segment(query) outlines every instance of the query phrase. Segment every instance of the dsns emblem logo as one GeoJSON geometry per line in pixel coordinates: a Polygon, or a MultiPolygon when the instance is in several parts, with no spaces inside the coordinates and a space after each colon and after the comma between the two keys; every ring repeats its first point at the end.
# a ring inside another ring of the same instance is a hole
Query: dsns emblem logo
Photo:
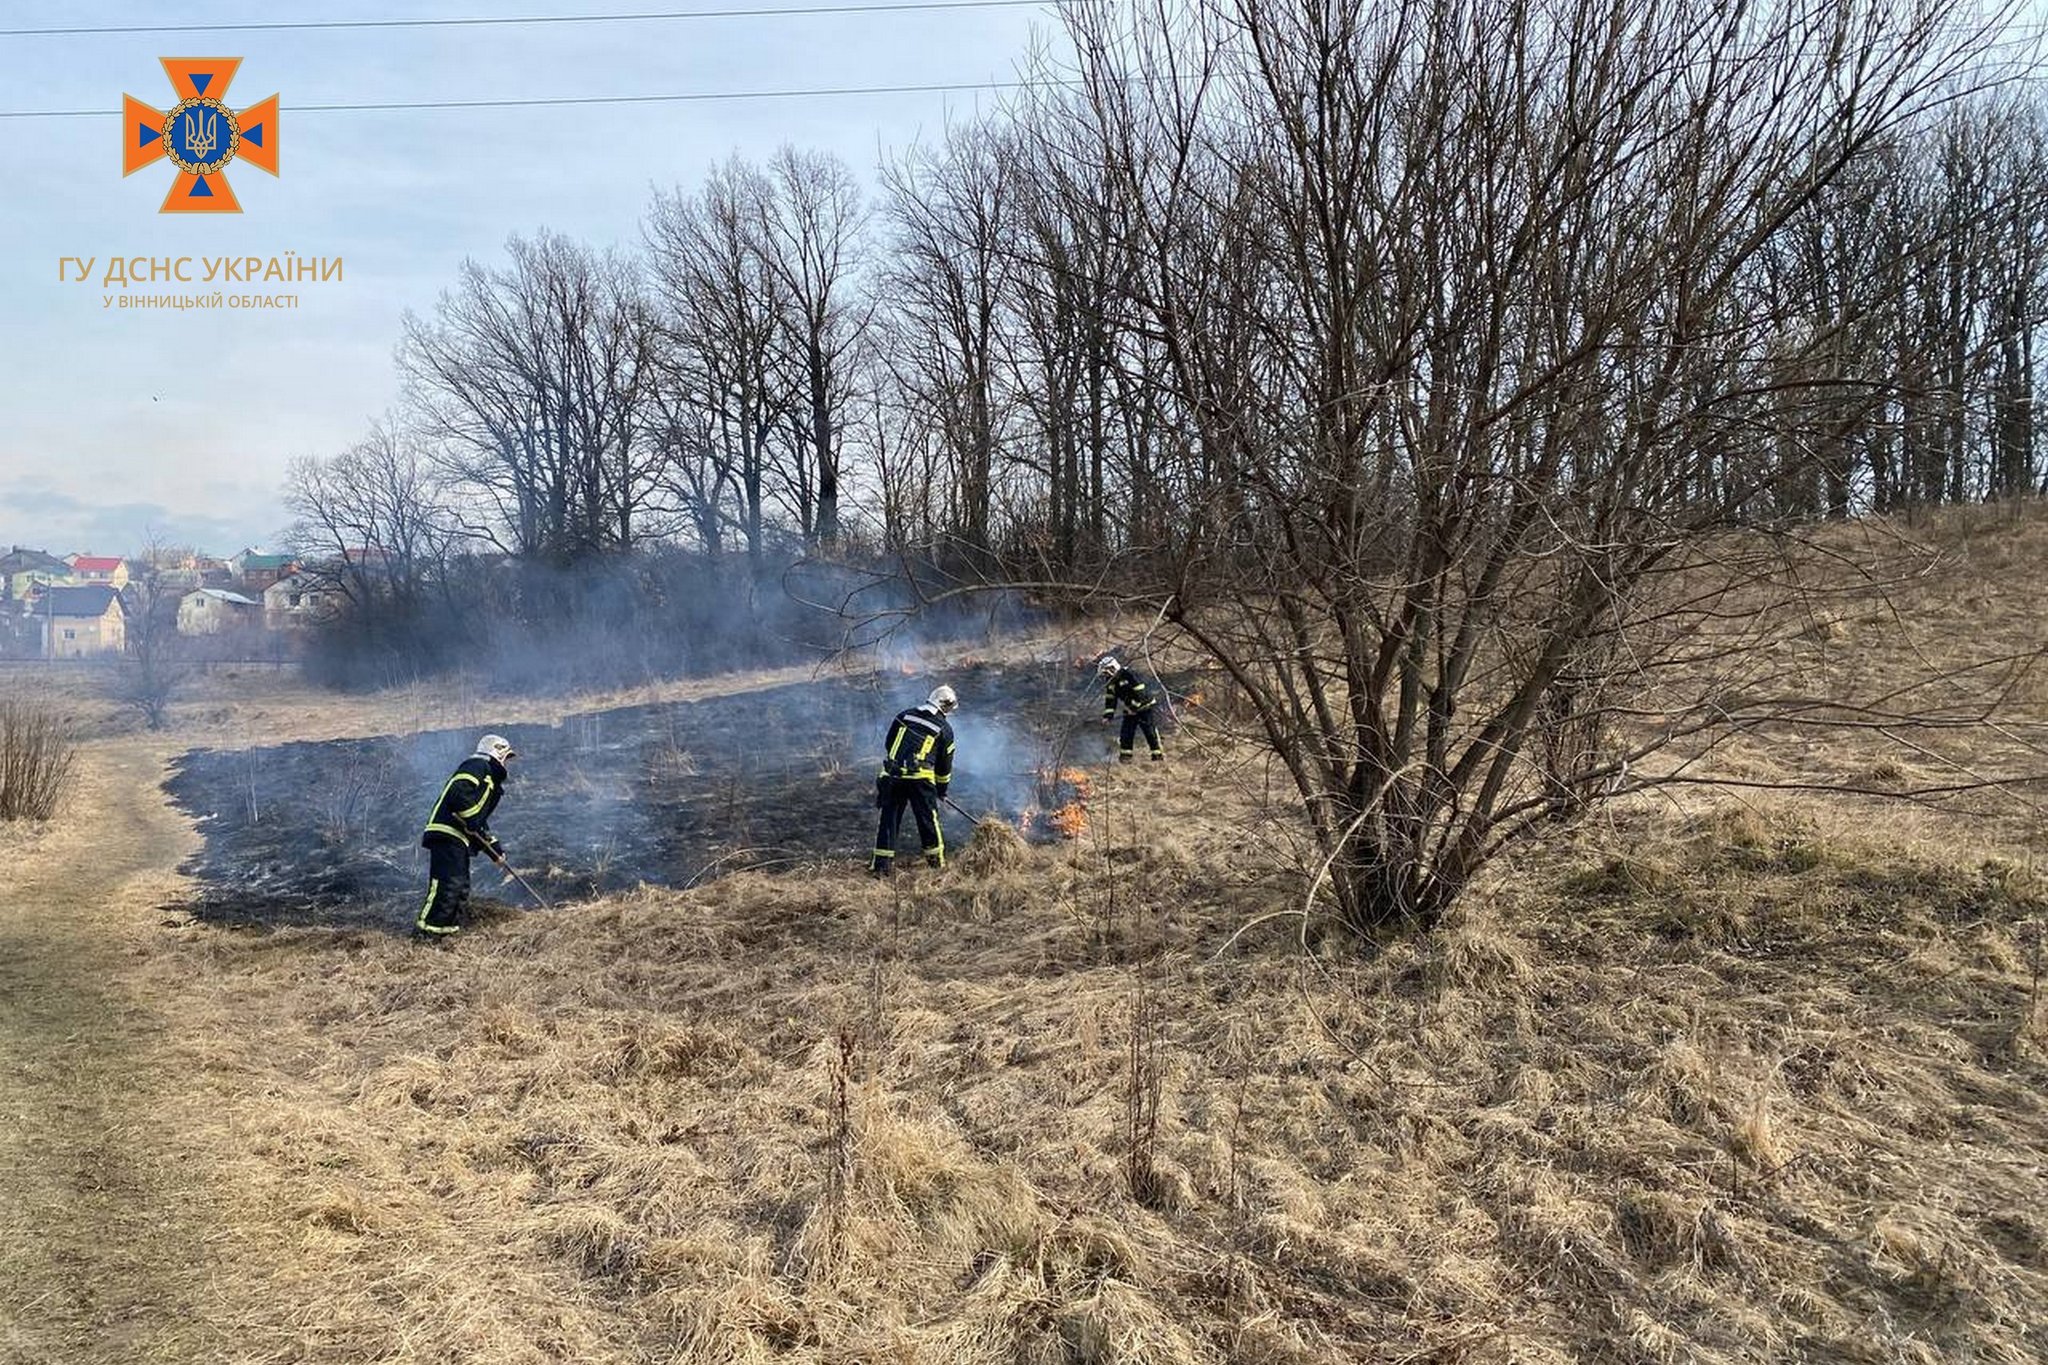
{"type": "Polygon", "coordinates": [[[226,167],[238,159],[274,175],[278,173],[279,96],[275,94],[237,113],[224,102],[226,90],[240,64],[241,58],[160,58],[179,100],[167,114],[129,95],[123,97],[123,175],[128,175],[160,159],[168,160],[178,172],[159,212],[241,212],[240,206],[225,175],[226,167]]]}

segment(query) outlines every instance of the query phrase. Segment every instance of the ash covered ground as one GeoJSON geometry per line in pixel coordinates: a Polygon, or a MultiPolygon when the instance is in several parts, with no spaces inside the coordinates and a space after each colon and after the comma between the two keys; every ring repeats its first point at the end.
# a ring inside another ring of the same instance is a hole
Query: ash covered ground
{"type": "MultiPolygon", "coordinates": [[[[649,883],[680,886],[748,867],[785,867],[866,858],[874,834],[873,783],[883,733],[894,711],[920,700],[937,679],[883,674],[856,682],[836,680],[576,715],[556,726],[484,725],[510,738],[520,755],[492,826],[529,880],[554,903],[649,883]]],[[[166,789],[199,823],[205,847],[187,866],[202,888],[186,909],[202,920],[240,926],[409,927],[426,880],[420,828],[449,771],[473,748],[478,730],[190,752],[178,761],[166,789]]],[[[1099,694],[1092,675],[1066,666],[974,665],[944,675],[960,692],[953,801],[976,816],[994,812],[1010,817],[1071,795],[1047,788],[1047,773],[1111,758],[1114,734],[1098,724],[1099,694]]],[[[472,873],[478,902],[523,903],[487,860],[476,859],[472,873]]],[[[970,822],[942,809],[949,848],[966,843],[970,822]]],[[[907,816],[902,840],[914,852],[915,832],[907,816]]]]}

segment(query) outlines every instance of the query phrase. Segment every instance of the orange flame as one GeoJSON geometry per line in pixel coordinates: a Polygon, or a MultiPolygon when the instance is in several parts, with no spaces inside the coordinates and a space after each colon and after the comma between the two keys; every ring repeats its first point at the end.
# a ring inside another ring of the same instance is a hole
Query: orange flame
{"type": "Polygon", "coordinates": [[[1073,788],[1078,799],[1084,801],[1092,794],[1092,776],[1086,770],[1078,768],[1065,768],[1058,773],[1058,780],[1073,788]]]}
{"type": "Polygon", "coordinates": [[[1188,705],[1192,707],[1198,707],[1204,704],[1204,693],[1199,690],[1196,690],[1188,695],[1186,699],[1188,705]]]}
{"type": "Polygon", "coordinates": [[[904,664],[900,666],[900,671],[903,676],[908,677],[914,676],[916,671],[912,665],[908,664],[904,664]]]}
{"type": "Polygon", "coordinates": [[[1087,829],[1087,814],[1085,806],[1079,800],[1058,808],[1048,818],[1048,823],[1059,836],[1069,840],[1078,838],[1087,829]]]}

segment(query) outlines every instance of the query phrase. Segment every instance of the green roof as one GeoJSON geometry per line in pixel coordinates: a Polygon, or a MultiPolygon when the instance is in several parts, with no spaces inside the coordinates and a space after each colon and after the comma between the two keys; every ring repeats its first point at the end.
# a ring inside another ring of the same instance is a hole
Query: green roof
{"type": "Polygon", "coordinates": [[[242,560],[244,570],[253,569],[284,569],[295,562],[292,556],[284,554],[250,554],[242,560]]]}

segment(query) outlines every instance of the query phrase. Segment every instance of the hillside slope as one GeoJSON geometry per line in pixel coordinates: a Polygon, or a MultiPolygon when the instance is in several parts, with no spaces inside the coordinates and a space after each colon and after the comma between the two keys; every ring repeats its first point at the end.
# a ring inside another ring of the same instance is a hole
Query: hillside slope
{"type": "MultiPolygon", "coordinates": [[[[2048,994],[2038,786],[1974,792],[1950,806],[1748,788],[1611,808],[1494,868],[1435,934],[1358,945],[1302,923],[1298,848],[1265,768],[1196,712],[1167,765],[1093,771],[1085,830],[1069,844],[1025,848],[1004,828],[982,833],[949,870],[876,886],[843,861],[520,913],[502,905],[447,952],[359,929],[239,931],[154,919],[111,982],[162,1020],[128,1115],[109,1097],[106,1130],[156,1134],[215,1201],[209,1242],[236,1251],[232,1278],[200,1273],[175,1300],[185,1331],[151,1330],[157,1358],[290,1362],[904,1362],[2041,1360],[2048,1352],[2048,994]]],[[[1926,663],[2027,655],[2048,643],[2048,522],[1981,517],[1934,529],[1909,573],[1794,636],[1782,672],[1807,687],[1882,690],[1926,663]]],[[[1869,733],[1758,732],[1713,756],[1723,771],[1760,784],[1902,786],[1963,768],[2020,773],[2039,756],[2048,686],[2023,669],[2003,694],[1996,725],[1946,730],[1904,758],[1872,749],[1869,733]]],[[[404,700],[308,705],[274,687],[250,743],[381,732],[404,700]]],[[[188,740],[226,746],[251,730],[226,692],[182,720],[188,740]]],[[[129,1235],[97,1200],[75,1240],[129,1235]]],[[[457,724],[507,712],[472,696],[457,724]]],[[[517,845],[517,802],[496,822],[517,845]]]]}
{"type": "Polygon", "coordinates": [[[2039,1360],[2048,1328],[2048,1015],[2037,974],[2044,901],[2024,870],[1900,854],[1788,814],[1623,826],[1526,865],[1439,935],[1359,959],[1303,960],[1282,930],[1209,961],[1241,904],[1226,872],[1168,841],[1033,853],[1021,867],[969,865],[894,894],[843,874],[734,878],[686,895],[657,891],[549,915],[506,915],[450,954],[347,934],[186,935],[154,965],[189,1001],[193,1072],[232,1118],[241,1179],[302,1233],[256,1359],[1119,1361],[1401,1359],[2039,1360]]]}

